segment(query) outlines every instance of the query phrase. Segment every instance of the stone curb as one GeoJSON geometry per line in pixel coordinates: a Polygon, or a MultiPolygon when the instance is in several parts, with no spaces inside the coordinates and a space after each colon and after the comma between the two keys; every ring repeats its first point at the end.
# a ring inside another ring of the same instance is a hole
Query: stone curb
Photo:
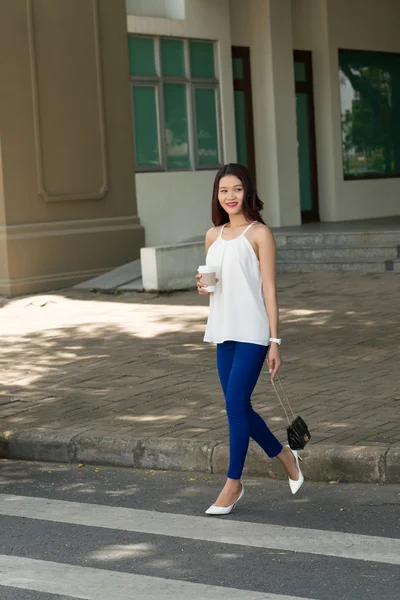
{"type": "MultiPolygon", "coordinates": [[[[72,429],[60,431],[41,428],[27,430],[0,432],[0,458],[56,462],[97,464],[159,470],[193,471],[225,474],[227,469],[229,449],[228,444],[224,443],[180,439],[134,438],[125,435],[113,436],[93,432],[89,434],[76,431],[72,429]]],[[[337,480],[343,482],[400,484],[400,446],[362,446],[318,445],[310,446],[301,453],[303,459],[302,468],[307,480],[322,482],[337,480]]],[[[285,475],[276,461],[268,461],[259,446],[251,444],[246,463],[244,474],[248,476],[262,476],[277,479],[284,479],[285,475]]]]}

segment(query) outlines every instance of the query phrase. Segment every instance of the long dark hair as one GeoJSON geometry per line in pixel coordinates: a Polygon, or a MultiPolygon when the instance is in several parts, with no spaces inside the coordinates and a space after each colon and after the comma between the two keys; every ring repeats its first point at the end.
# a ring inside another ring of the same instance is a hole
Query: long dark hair
{"type": "Polygon", "coordinates": [[[221,167],[216,175],[213,188],[212,207],[212,222],[216,227],[229,222],[229,215],[223,208],[219,202],[218,197],[220,179],[227,175],[232,175],[238,178],[242,183],[244,189],[243,214],[247,221],[251,222],[256,221],[265,224],[259,212],[263,209],[263,203],[258,196],[254,182],[247,168],[240,164],[230,163],[221,167]]]}

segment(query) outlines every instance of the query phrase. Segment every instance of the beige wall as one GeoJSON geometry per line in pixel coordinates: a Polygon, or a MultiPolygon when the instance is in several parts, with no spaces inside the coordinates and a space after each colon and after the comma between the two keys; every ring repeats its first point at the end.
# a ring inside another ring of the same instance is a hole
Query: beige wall
{"type": "Polygon", "coordinates": [[[147,173],[139,174],[136,179],[136,188],[138,203],[138,210],[142,224],[146,224],[146,246],[152,246],[166,245],[191,239],[198,236],[203,236],[211,224],[211,202],[215,171],[189,171],[191,172],[147,173]]]}
{"type": "MultiPolygon", "coordinates": [[[[324,5],[325,0],[320,3],[316,4],[314,0],[291,0],[292,8],[292,22],[293,44],[293,48],[297,50],[311,50],[310,44],[312,44],[313,18],[313,13],[318,9],[318,5],[324,5]]],[[[320,20],[321,16],[317,18],[320,20]]]]}
{"type": "Polygon", "coordinates": [[[340,127],[340,103],[339,86],[337,82],[337,48],[349,48],[400,52],[400,37],[399,33],[400,17],[400,3],[395,0],[381,0],[377,2],[370,0],[330,0],[328,4],[329,47],[332,69],[332,119],[334,130],[333,141],[334,147],[337,208],[337,218],[341,220],[396,215],[400,214],[400,179],[347,182],[343,181],[340,127]]]}
{"type": "Polygon", "coordinates": [[[0,97],[0,134],[4,188],[4,221],[0,229],[0,240],[7,248],[0,263],[0,293],[17,294],[71,284],[137,258],[144,238],[137,214],[133,170],[133,148],[126,37],[125,0],[57,0],[14,0],[0,3],[0,54],[8,58],[0,62],[0,85],[7,90],[0,97]]]}
{"type": "Polygon", "coordinates": [[[271,226],[296,225],[300,223],[300,208],[294,85],[292,49],[293,49],[291,4],[290,0],[250,0],[245,3],[241,0],[230,0],[230,19],[233,45],[250,47],[252,78],[252,87],[256,164],[258,192],[265,204],[264,217],[271,226]]]}
{"type": "Polygon", "coordinates": [[[326,0],[292,0],[293,20],[293,45],[296,50],[312,50],[314,89],[315,115],[319,196],[319,211],[321,221],[333,221],[340,220],[337,209],[336,174],[335,170],[336,154],[335,146],[332,142],[335,135],[340,137],[340,109],[334,105],[334,99],[335,89],[339,87],[338,78],[338,66],[332,58],[329,48],[328,6],[326,0]],[[339,127],[334,124],[335,116],[339,117],[339,127]],[[339,110],[336,116],[335,110],[339,110]]]}
{"type": "MultiPolygon", "coordinates": [[[[212,188],[215,171],[169,172],[171,173],[137,173],[136,180],[139,216],[146,230],[146,245],[157,245],[179,242],[204,234],[206,229],[212,225],[210,215],[212,188]],[[170,207],[179,207],[179,212],[173,211],[170,207]],[[184,221],[180,216],[181,211],[186,216],[184,221]]],[[[185,20],[177,20],[127,16],[128,32],[133,33],[211,40],[218,42],[218,61],[221,99],[222,133],[224,162],[232,162],[236,160],[236,148],[231,57],[231,40],[229,22],[229,0],[188,0],[185,5],[185,20]]]]}
{"type": "Polygon", "coordinates": [[[184,19],[185,11],[185,0],[126,0],[126,4],[127,14],[144,16],[149,17],[157,17],[175,19],[184,19]]]}
{"type": "Polygon", "coordinates": [[[395,0],[305,0],[292,0],[293,14],[293,36],[295,49],[313,50],[314,84],[320,205],[321,220],[329,221],[381,217],[399,214],[400,179],[356,181],[343,181],[340,111],[340,97],[337,53],[339,48],[400,52],[399,24],[400,20],[400,3],[395,0]]]}

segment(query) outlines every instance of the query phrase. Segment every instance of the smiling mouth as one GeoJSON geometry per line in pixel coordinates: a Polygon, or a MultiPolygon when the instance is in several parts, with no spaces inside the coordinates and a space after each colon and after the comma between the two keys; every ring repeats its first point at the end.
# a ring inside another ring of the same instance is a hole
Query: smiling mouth
{"type": "Polygon", "coordinates": [[[235,202],[230,202],[226,203],[227,206],[232,207],[238,206],[236,205],[239,203],[235,202]]]}

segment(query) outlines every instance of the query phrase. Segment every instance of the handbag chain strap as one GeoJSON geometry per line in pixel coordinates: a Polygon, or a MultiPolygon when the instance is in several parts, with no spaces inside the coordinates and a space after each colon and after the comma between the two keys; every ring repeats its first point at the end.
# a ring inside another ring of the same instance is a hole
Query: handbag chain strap
{"type": "MultiPolygon", "coordinates": [[[[291,423],[287,411],[275,384],[275,383],[272,379],[271,381],[273,386],[276,394],[285,413],[288,422],[290,427],[291,423]]],[[[278,374],[276,375],[277,379],[282,389],[284,397],[290,410],[292,414],[294,419],[296,418],[288,398],[284,387],[280,378],[278,374]]]]}

